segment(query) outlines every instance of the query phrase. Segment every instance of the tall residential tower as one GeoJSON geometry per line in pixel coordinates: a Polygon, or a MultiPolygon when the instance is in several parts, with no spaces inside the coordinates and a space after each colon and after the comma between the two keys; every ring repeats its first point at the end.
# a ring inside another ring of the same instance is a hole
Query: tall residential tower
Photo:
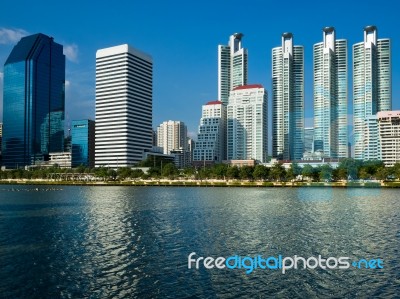
{"type": "Polygon", "coordinates": [[[302,158],[304,145],[304,54],[304,50],[303,46],[293,46],[293,35],[285,32],[282,36],[282,46],[278,47],[272,49],[272,126],[272,145],[273,157],[286,160],[298,160],[302,158]]]}
{"type": "Polygon", "coordinates": [[[227,160],[243,160],[254,159],[261,163],[266,162],[268,149],[267,129],[268,121],[267,116],[268,114],[267,93],[261,84],[248,85],[236,87],[231,91],[227,108],[227,160]]]}
{"type": "Polygon", "coordinates": [[[22,38],[13,49],[4,66],[3,129],[3,140],[2,145],[3,165],[7,168],[18,168],[38,164],[49,159],[49,152],[63,152],[64,134],[65,92],[65,57],[63,53],[63,46],[54,42],[53,38],[39,33],[22,38]]]}
{"type": "Polygon", "coordinates": [[[95,137],[95,166],[114,167],[124,167],[131,166],[143,159],[144,151],[152,149],[152,57],[128,45],[122,45],[98,50],[96,54],[96,114],[95,137]]]}
{"type": "Polygon", "coordinates": [[[335,38],[335,31],[333,27],[325,27],[323,30],[323,41],[314,45],[314,60],[313,64],[314,76],[314,150],[323,152],[325,156],[333,158],[343,158],[348,156],[347,117],[347,100],[348,96],[347,85],[347,40],[335,38]]]}
{"type": "Polygon", "coordinates": [[[248,62],[247,53],[247,49],[242,48],[242,41],[243,33],[236,33],[230,36],[229,43],[228,45],[218,45],[218,100],[225,104],[229,103],[228,102],[230,92],[233,88],[247,84],[248,62]]]}
{"type": "Polygon", "coordinates": [[[369,116],[374,115],[378,112],[383,111],[389,111],[392,109],[391,88],[391,52],[390,39],[377,39],[377,28],[374,26],[368,26],[364,28],[364,41],[353,45],[353,95],[354,155],[355,159],[365,159],[365,154],[366,146],[364,130],[365,126],[365,122],[369,116]]]}

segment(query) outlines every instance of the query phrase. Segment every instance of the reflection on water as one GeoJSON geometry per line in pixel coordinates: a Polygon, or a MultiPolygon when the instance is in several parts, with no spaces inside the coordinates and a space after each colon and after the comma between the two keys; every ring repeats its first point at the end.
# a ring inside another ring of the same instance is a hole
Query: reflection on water
{"type": "Polygon", "coordinates": [[[201,297],[205,298],[260,297],[383,297],[388,298],[400,293],[400,224],[400,202],[397,196],[398,191],[386,189],[292,188],[189,188],[157,187],[65,187],[60,192],[0,192],[0,294],[5,297],[38,298],[130,298],[201,297]],[[187,256],[193,251],[199,256],[261,255],[305,256],[348,256],[356,258],[380,258],[384,260],[384,269],[372,271],[364,269],[334,270],[305,270],[289,271],[284,276],[278,271],[256,269],[252,274],[246,275],[243,270],[187,269],[187,256]]]}

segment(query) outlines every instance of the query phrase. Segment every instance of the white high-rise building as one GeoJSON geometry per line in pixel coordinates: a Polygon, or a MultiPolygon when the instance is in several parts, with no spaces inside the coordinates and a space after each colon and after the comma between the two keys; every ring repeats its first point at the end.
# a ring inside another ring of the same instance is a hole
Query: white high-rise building
{"type": "Polygon", "coordinates": [[[266,162],[268,149],[267,130],[268,121],[267,118],[268,113],[267,96],[266,90],[259,84],[255,84],[236,87],[231,91],[227,108],[227,160],[246,160],[253,159],[262,162],[266,162]]]}
{"type": "Polygon", "coordinates": [[[365,159],[365,138],[364,129],[366,120],[370,115],[374,115],[380,111],[388,111],[392,109],[391,88],[391,68],[390,39],[377,39],[377,28],[374,26],[368,26],[364,28],[364,41],[353,45],[353,104],[354,154],[355,159],[365,159]]]}
{"type": "Polygon", "coordinates": [[[376,115],[370,115],[365,118],[363,133],[364,131],[364,152],[363,159],[368,160],[381,160],[381,153],[379,136],[378,119],[376,115]]]}
{"type": "Polygon", "coordinates": [[[230,36],[229,43],[228,45],[218,45],[218,101],[228,104],[229,94],[232,89],[238,86],[247,85],[247,80],[248,66],[247,49],[242,48],[242,41],[243,33],[236,33],[230,36]]]}
{"type": "Polygon", "coordinates": [[[304,149],[304,50],[303,46],[293,46],[293,35],[285,32],[282,36],[282,45],[272,49],[272,126],[272,145],[273,157],[286,160],[299,160],[302,158],[304,149]]]}
{"type": "Polygon", "coordinates": [[[381,148],[381,158],[385,165],[390,167],[395,164],[400,162],[400,111],[384,111],[377,113],[378,126],[379,130],[379,136],[381,148]]]}
{"type": "Polygon", "coordinates": [[[124,45],[101,49],[96,52],[96,117],[95,140],[95,166],[116,167],[130,166],[142,160],[144,151],[151,150],[152,146],[152,58],[148,55],[124,43],[124,45]]]}
{"type": "Polygon", "coordinates": [[[343,158],[348,156],[347,111],[348,93],[347,80],[347,40],[343,39],[336,39],[335,35],[335,31],[333,27],[325,27],[323,30],[323,41],[314,45],[314,61],[313,66],[314,72],[314,129],[315,139],[314,150],[323,152],[324,156],[334,158],[343,158]]]}
{"type": "Polygon", "coordinates": [[[184,122],[179,121],[175,121],[169,120],[170,121],[165,121],[157,127],[157,146],[163,148],[163,153],[169,155],[173,151],[180,151],[186,154],[187,146],[187,128],[184,122]]]}
{"type": "Polygon", "coordinates": [[[202,161],[207,164],[212,163],[220,163],[225,159],[224,155],[225,151],[225,142],[226,138],[225,134],[226,130],[226,126],[225,122],[226,118],[226,106],[219,101],[211,101],[202,106],[202,114],[198,131],[198,139],[195,145],[193,156],[193,161],[202,161]]]}

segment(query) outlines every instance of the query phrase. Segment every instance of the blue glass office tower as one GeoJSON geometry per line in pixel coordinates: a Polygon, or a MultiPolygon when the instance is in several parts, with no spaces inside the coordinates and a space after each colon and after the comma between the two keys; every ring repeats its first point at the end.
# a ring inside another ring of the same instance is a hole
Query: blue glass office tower
{"type": "Polygon", "coordinates": [[[4,66],[3,129],[3,165],[9,168],[19,168],[35,164],[39,161],[47,160],[49,152],[62,152],[64,139],[65,85],[65,57],[63,53],[63,46],[54,42],[52,38],[42,34],[35,34],[21,39],[13,49],[4,66]]]}
{"type": "Polygon", "coordinates": [[[72,153],[72,167],[77,167],[81,165],[92,168],[94,167],[95,141],[95,121],[86,119],[84,120],[76,120],[72,121],[71,135],[72,153]]]}

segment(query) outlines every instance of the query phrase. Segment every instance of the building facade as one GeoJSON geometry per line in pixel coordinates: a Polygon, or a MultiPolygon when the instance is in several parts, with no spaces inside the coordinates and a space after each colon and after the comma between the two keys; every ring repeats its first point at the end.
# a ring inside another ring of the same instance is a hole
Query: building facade
{"type": "Polygon", "coordinates": [[[221,163],[225,159],[226,121],[226,107],[221,101],[211,101],[202,106],[202,116],[200,120],[200,124],[198,130],[198,137],[193,154],[193,161],[198,164],[201,161],[206,164],[215,163],[221,163]]]}
{"type": "Polygon", "coordinates": [[[378,120],[377,115],[370,115],[365,118],[363,133],[364,135],[364,147],[363,160],[381,160],[381,152],[379,135],[378,120]]]}
{"type": "Polygon", "coordinates": [[[386,166],[392,166],[395,164],[400,162],[400,111],[385,111],[377,113],[377,117],[379,133],[379,137],[381,150],[381,158],[385,165],[386,166]]]}
{"type": "Polygon", "coordinates": [[[129,45],[124,45],[101,49],[96,52],[96,118],[95,141],[95,166],[111,167],[115,168],[132,166],[143,159],[145,151],[152,150],[152,82],[153,66],[151,57],[129,45]]]}
{"type": "Polygon", "coordinates": [[[314,128],[312,127],[305,127],[304,132],[304,150],[305,154],[306,152],[310,153],[314,152],[314,128]]]}
{"type": "Polygon", "coordinates": [[[268,116],[267,94],[266,90],[258,84],[235,87],[230,94],[229,101],[227,108],[227,160],[246,160],[253,159],[259,162],[265,162],[267,158],[268,144],[267,134],[268,130],[268,123],[267,114],[268,116]]]}
{"type": "Polygon", "coordinates": [[[71,126],[71,150],[72,156],[71,163],[72,167],[77,167],[81,165],[86,167],[93,168],[95,159],[95,123],[93,120],[86,119],[82,120],[73,120],[71,126]]]}
{"type": "Polygon", "coordinates": [[[169,154],[173,151],[182,150],[186,151],[187,147],[187,128],[184,122],[178,121],[174,121],[170,120],[164,122],[158,126],[157,131],[157,146],[163,148],[163,154],[169,154]]]}
{"type": "Polygon", "coordinates": [[[374,115],[380,111],[390,111],[392,108],[392,101],[391,96],[392,92],[391,81],[391,48],[390,39],[377,39],[377,28],[374,26],[368,26],[364,28],[364,41],[353,45],[353,127],[354,133],[353,137],[354,155],[354,159],[365,159],[365,135],[363,131],[367,117],[374,115]]]}
{"type": "MultiPolygon", "coordinates": [[[[4,124],[0,123],[0,153],[1,155],[2,147],[2,131],[3,125],[4,124]]],[[[0,161],[1,163],[1,158],[0,161]]]]}
{"type": "Polygon", "coordinates": [[[22,38],[13,49],[4,65],[3,112],[3,138],[2,145],[3,165],[7,168],[18,168],[38,164],[49,159],[49,152],[63,151],[64,132],[65,96],[65,57],[63,53],[63,46],[54,42],[53,38],[39,33],[22,38]]]}
{"type": "Polygon", "coordinates": [[[174,121],[170,120],[164,122],[157,127],[157,147],[161,148],[164,155],[174,155],[174,164],[179,168],[183,168],[190,164],[191,154],[188,148],[187,133],[187,128],[184,122],[178,121],[174,121]]]}
{"type": "Polygon", "coordinates": [[[247,49],[242,47],[242,41],[243,33],[236,33],[232,35],[231,34],[228,45],[218,45],[218,101],[227,104],[229,99],[230,91],[235,87],[247,84],[248,70],[248,58],[247,49]]]}
{"type": "Polygon", "coordinates": [[[285,32],[282,36],[282,45],[272,49],[272,126],[272,153],[275,158],[287,160],[301,160],[304,150],[304,54],[304,50],[303,46],[293,46],[293,35],[285,32]]]}
{"type": "Polygon", "coordinates": [[[314,125],[315,143],[314,147],[315,151],[322,151],[325,156],[333,158],[343,158],[348,157],[347,111],[348,94],[347,49],[347,40],[335,38],[335,28],[326,26],[323,30],[323,42],[315,44],[313,49],[314,55],[313,67],[314,81],[314,125]]]}

